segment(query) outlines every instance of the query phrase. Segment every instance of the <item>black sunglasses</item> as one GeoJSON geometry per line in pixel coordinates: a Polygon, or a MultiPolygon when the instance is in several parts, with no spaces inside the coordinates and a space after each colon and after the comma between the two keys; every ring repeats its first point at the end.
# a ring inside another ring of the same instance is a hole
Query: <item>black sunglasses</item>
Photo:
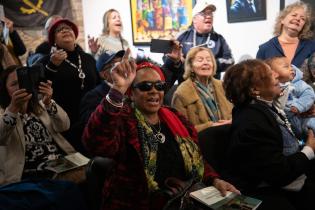
{"type": "Polygon", "coordinates": [[[167,87],[167,86],[166,82],[159,81],[155,82],[149,82],[143,81],[145,82],[141,82],[133,85],[133,88],[137,88],[141,91],[148,91],[152,90],[152,89],[154,85],[154,88],[158,91],[165,91],[167,87]]]}

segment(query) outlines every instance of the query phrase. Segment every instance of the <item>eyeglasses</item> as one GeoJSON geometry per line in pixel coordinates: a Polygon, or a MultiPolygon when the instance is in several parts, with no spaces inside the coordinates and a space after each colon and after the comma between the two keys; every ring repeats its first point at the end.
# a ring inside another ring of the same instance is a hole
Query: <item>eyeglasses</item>
{"type": "Polygon", "coordinates": [[[204,17],[208,16],[212,18],[213,17],[213,13],[208,11],[204,12],[200,12],[198,13],[199,15],[204,17]]]}
{"type": "Polygon", "coordinates": [[[72,31],[72,28],[66,25],[62,25],[64,26],[57,27],[55,30],[55,33],[58,33],[64,31],[72,31]]]}
{"type": "Polygon", "coordinates": [[[144,92],[145,91],[151,91],[154,85],[154,88],[158,91],[165,91],[167,87],[167,86],[166,82],[159,81],[155,82],[148,82],[144,81],[146,82],[141,82],[134,85],[133,84],[133,88],[138,88],[139,90],[144,92]]]}

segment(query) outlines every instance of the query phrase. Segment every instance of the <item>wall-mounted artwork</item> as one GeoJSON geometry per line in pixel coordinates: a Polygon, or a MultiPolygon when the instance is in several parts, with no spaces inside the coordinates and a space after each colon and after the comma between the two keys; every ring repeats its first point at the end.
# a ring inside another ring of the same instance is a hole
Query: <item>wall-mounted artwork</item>
{"type": "Polygon", "coordinates": [[[280,0],[280,10],[284,9],[285,5],[285,0],[280,0]]]}
{"type": "Polygon", "coordinates": [[[191,23],[192,19],[192,9],[195,1],[189,0],[130,0],[132,20],[133,42],[134,45],[148,45],[152,38],[157,39],[170,39],[175,37],[179,32],[188,28],[191,23]]]}
{"type": "Polygon", "coordinates": [[[266,0],[226,0],[227,8],[228,22],[230,23],[241,22],[254,21],[265,20],[266,18],[266,0]]]}

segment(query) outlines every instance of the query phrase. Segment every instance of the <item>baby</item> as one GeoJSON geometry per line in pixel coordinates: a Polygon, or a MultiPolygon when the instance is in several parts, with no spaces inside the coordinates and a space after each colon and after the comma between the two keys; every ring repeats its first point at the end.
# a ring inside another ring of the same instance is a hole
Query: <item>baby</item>
{"type": "Polygon", "coordinates": [[[310,127],[315,133],[315,117],[302,117],[300,114],[309,111],[313,107],[315,99],[315,94],[312,87],[302,80],[303,74],[298,68],[290,64],[286,57],[275,57],[265,61],[271,68],[271,69],[279,74],[279,80],[283,90],[281,96],[273,103],[277,108],[285,111],[292,126],[293,131],[298,138],[302,138],[307,135],[307,131],[310,127]]]}

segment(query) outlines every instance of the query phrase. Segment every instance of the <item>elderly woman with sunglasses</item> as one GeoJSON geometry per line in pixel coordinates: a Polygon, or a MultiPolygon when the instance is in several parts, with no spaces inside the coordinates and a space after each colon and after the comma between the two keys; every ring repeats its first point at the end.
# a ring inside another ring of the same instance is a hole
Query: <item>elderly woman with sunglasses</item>
{"type": "Polygon", "coordinates": [[[169,197],[164,196],[165,182],[170,177],[174,177],[178,180],[186,181],[194,178],[197,182],[202,180],[208,184],[212,184],[224,194],[226,190],[239,192],[232,185],[220,179],[217,173],[208,165],[204,163],[196,143],[197,133],[191,124],[181,115],[173,109],[162,106],[165,88],[164,75],[158,67],[149,62],[143,62],[136,65],[133,61],[129,61],[127,52],[121,62],[115,65],[111,72],[113,83],[112,87],[90,118],[83,134],[83,141],[86,147],[93,155],[104,156],[114,159],[117,163],[114,172],[111,177],[105,180],[103,192],[103,204],[102,209],[162,209],[169,197]],[[123,101],[124,95],[128,93],[131,103],[123,101]]]}
{"type": "Polygon", "coordinates": [[[183,76],[185,80],[178,87],[173,96],[172,102],[172,106],[185,116],[196,128],[198,132],[212,126],[217,126],[231,123],[231,114],[232,106],[225,96],[221,81],[214,78],[216,70],[216,62],[213,54],[210,49],[202,47],[197,47],[191,49],[188,53],[185,62],[185,71],[183,76]]]}

